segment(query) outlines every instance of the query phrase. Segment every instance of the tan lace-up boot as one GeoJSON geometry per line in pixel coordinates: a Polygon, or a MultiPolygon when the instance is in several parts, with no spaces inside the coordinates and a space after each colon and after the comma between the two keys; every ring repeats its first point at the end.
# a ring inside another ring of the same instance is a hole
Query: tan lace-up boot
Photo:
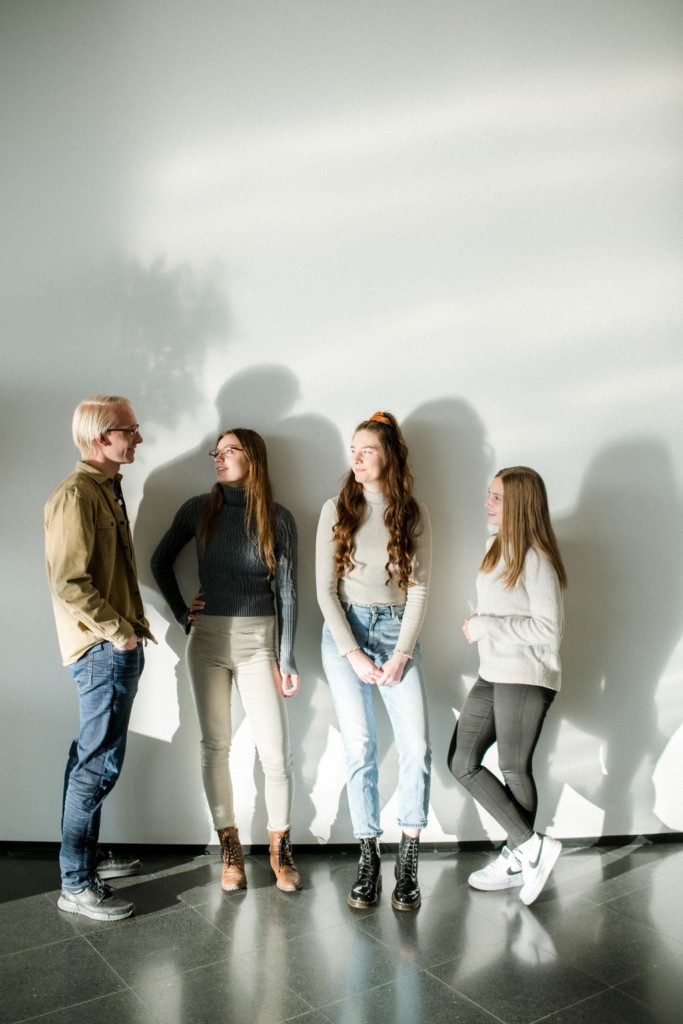
{"type": "Polygon", "coordinates": [[[270,859],[271,867],[276,877],[276,886],[283,891],[290,892],[302,889],[302,880],[294,862],[291,845],[289,839],[289,829],[281,832],[269,832],[270,844],[270,859]]]}
{"type": "Polygon", "coordinates": [[[222,829],[218,830],[218,835],[222,851],[223,866],[221,880],[221,886],[224,891],[233,891],[247,888],[247,881],[244,866],[244,856],[236,825],[222,829]]]}

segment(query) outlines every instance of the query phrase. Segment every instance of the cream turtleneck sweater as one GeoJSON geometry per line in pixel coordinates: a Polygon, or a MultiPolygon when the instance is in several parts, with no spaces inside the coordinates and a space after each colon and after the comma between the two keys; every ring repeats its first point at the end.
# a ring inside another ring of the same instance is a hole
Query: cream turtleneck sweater
{"type": "Polygon", "coordinates": [[[416,583],[405,592],[393,578],[388,584],[386,568],[388,535],[384,520],[386,500],[383,494],[365,491],[367,510],[364,518],[355,535],[354,570],[342,578],[334,577],[334,555],[335,545],[332,530],[337,520],[337,497],[327,501],[323,507],[318,526],[316,548],[316,579],[318,603],[342,657],[358,647],[340,602],[362,605],[406,605],[396,651],[411,657],[425,616],[431,563],[431,526],[427,509],[421,503],[422,531],[417,539],[413,573],[416,583]]]}
{"type": "MultiPolygon", "coordinates": [[[[547,556],[533,547],[527,553],[521,575],[512,589],[505,588],[500,578],[505,566],[502,558],[491,573],[478,573],[477,582],[478,605],[476,614],[469,619],[469,634],[478,643],[480,660],[479,675],[490,683],[512,683],[543,686],[556,691],[560,689],[561,671],[559,649],[564,626],[562,590],[556,573],[547,556]]],[[[486,549],[494,542],[491,536],[486,549]]]]}

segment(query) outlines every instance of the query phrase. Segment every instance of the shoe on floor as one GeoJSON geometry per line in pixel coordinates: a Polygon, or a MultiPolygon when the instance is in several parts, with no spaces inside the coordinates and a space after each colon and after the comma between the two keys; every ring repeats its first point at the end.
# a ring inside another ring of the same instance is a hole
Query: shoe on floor
{"type": "Polygon", "coordinates": [[[115,854],[112,850],[97,849],[97,875],[104,880],[135,875],[141,870],[142,862],[137,858],[124,854],[115,854]]]}
{"type": "Polygon", "coordinates": [[[514,851],[522,863],[523,885],[520,894],[520,899],[527,906],[533,903],[542,890],[560,854],[562,847],[560,841],[546,835],[535,834],[530,839],[514,851]]]}
{"type": "Polygon", "coordinates": [[[360,855],[357,878],[347,898],[348,905],[353,909],[366,909],[376,905],[382,888],[381,859],[379,840],[375,837],[360,838],[360,855]]]}
{"type": "Polygon", "coordinates": [[[402,831],[395,867],[396,884],[391,899],[392,907],[399,911],[415,911],[421,906],[421,894],[418,879],[418,868],[419,836],[411,837],[402,831]]]}
{"type": "Polygon", "coordinates": [[[281,831],[269,831],[270,848],[269,846],[271,868],[275,876],[277,889],[287,892],[299,891],[302,887],[302,879],[293,859],[293,854],[289,834],[289,829],[281,831]]]}
{"type": "Polygon", "coordinates": [[[79,914],[96,921],[116,921],[124,919],[132,915],[134,911],[134,904],[114,895],[114,891],[99,878],[95,878],[82,891],[74,892],[63,889],[58,900],[58,908],[68,913],[79,914]]]}
{"type": "Polygon", "coordinates": [[[244,891],[247,887],[247,880],[245,872],[245,863],[243,849],[239,837],[238,829],[235,825],[222,828],[217,831],[221,848],[223,864],[221,879],[221,887],[225,892],[244,891]]]}
{"type": "Polygon", "coordinates": [[[471,887],[479,890],[488,891],[502,890],[524,886],[521,860],[505,845],[499,856],[491,863],[485,867],[470,874],[468,882],[471,887]]]}

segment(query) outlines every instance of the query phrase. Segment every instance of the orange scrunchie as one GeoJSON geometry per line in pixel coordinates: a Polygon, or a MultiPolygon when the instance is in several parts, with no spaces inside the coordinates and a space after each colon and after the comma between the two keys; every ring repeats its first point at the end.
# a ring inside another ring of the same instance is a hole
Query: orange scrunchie
{"type": "Polygon", "coordinates": [[[391,425],[391,421],[386,417],[382,411],[376,411],[370,418],[370,420],[379,422],[386,425],[391,425]]]}

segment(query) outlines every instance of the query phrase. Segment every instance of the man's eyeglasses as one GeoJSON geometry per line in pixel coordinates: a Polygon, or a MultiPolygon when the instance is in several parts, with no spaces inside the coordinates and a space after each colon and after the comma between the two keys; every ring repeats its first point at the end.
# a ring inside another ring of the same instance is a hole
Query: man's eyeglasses
{"type": "Polygon", "coordinates": [[[119,427],[107,428],[103,433],[114,432],[120,432],[125,434],[130,437],[132,437],[139,433],[140,429],[140,424],[136,424],[131,427],[119,427]]]}
{"type": "Polygon", "coordinates": [[[228,457],[237,452],[244,452],[243,448],[235,446],[227,446],[223,448],[210,451],[209,456],[214,460],[220,457],[228,457]]]}

